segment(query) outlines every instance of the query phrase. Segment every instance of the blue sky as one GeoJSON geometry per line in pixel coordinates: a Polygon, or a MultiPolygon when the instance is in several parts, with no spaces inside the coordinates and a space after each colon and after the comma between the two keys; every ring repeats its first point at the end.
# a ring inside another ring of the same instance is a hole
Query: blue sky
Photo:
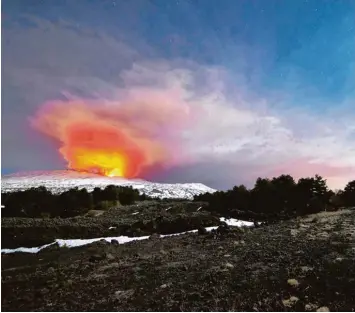
{"type": "Polygon", "coordinates": [[[100,1],[55,1],[34,1],[12,0],[3,2],[3,12],[7,20],[21,20],[21,15],[27,14],[55,21],[61,19],[77,23],[81,26],[105,32],[114,37],[124,36],[144,41],[153,47],[159,55],[168,58],[181,57],[196,60],[203,63],[226,66],[232,71],[242,70],[248,74],[250,80],[260,89],[277,88],[295,88],[291,71],[295,70],[299,84],[310,85],[326,98],[341,100],[355,90],[349,82],[355,79],[354,66],[348,66],[354,63],[355,55],[354,34],[355,30],[355,4],[353,0],[331,1],[311,0],[301,1],[262,1],[238,1],[232,0],[214,1],[170,0],[100,1]],[[263,73],[253,82],[253,71],[258,71],[263,73]],[[241,45],[246,50],[240,51],[241,45]],[[246,62],[250,68],[245,67],[246,62]]]}
{"type": "MultiPolygon", "coordinates": [[[[33,133],[33,150],[40,151],[45,162],[15,160],[11,155],[22,150],[13,145],[12,139],[4,140],[12,131],[20,134],[13,139],[22,139],[20,133],[29,131],[23,123],[43,102],[60,97],[63,90],[87,97],[93,88],[103,97],[112,97],[112,90],[124,80],[122,72],[132,70],[132,65],[147,62],[154,68],[155,64],[163,62],[171,69],[182,68],[198,76],[190,88],[201,97],[205,72],[220,71],[216,83],[224,85],[213,93],[233,104],[234,97],[241,97],[251,111],[259,116],[264,112],[278,118],[296,140],[303,140],[306,132],[320,132],[304,150],[310,151],[314,141],[321,142],[325,138],[342,136],[340,149],[354,147],[353,130],[325,129],[331,127],[335,115],[345,124],[355,111],[355,2],[351,0],[329,1],[323,0],[267,0],[248,1],[236,0],[188,0],[76,1],[4,0],[2,13],[3,41],[3,120],[8,116],[10,122],[3,127],[3,171],[57,167],[63,165],[53,151],[53,144],[33,133]],[[20,73],[33,75],[33,81],[23,79],[20,73]],[[101,81],[92,87],[93,79],[101,81]],[[122,43],[126,52],[117,46],[122,43]]],[[[240,178],[229,177],[225,182],[214,182],[212,177],[204,177],[181,164],[155,179],[172,180],[200,179],[215,186],[224,186],[234,181],[248,182],[247,173],[238,174],[240,178]]],[[[325,152],[316,156],[304,152],[299,158],[333,167],[339,167],[353,170],[355,165],[350,156],[354,150],[349,150],[349,157],[339,165],[335,156],[330,156],[325,152]]],[[[269,173],[253,163],[247,165],[253,168],[251,177],[269,173]]],[[[267,143],[268,147],[265,152],[271,159],[278,150],[275,143],[267,143]]],[[[39,160],[35,152],[29,152],[29,159],[39,160]]],[[[333,180],[339,182],[344,174],[334,174],[333,180]]],[[[283,155],[279,158],[289,164],[289,159],[283,155]]],[[[260,167],[274,168],[269,163],[260,167]]],[[[203,157],[213,163],[215,158],[203,157]]],[[[141,86],[151,83],[138,81],[141,86]]],[[[246,167],[243,162],[235,168],[246,167]]]]}

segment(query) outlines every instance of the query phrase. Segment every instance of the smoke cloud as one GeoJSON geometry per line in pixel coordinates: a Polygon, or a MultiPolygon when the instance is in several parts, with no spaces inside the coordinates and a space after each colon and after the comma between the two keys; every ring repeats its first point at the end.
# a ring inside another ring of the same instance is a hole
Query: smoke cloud
{"type": "Polygon", "coordinates": [[[297,79],[296,70],[291,67],[292,78],[284,78],[293,85],[271,90],[258,89],[248,79],[247,68],[257,68],[248,77],[254,81],[267,74],[260,65],[265,58],[258,58],[257,63],[247,57],[256,53],[256,49],[240,44],[237,48],[231,44],[229,48],[239,53],[233,54],[233,72],[227,67],[199,62],[198,55],[194,61],[160,56],[152,48],[135,38],[127,42],[98,31],[93,34],[90,30],[62,20],[57,23],[40,19],[31,19],[32,27],[26,29],[18,23],[4,31],[3,76],[2,123],[3,167],[20,170],[57,169],[65,166],[83,170],[95,170],[107,175],[121,175],[168,182],[200,182],[221,190],[242,183],[250,186],[258,176],[272,176],[288,173],[297,177],[318,174],[325,176],[333,188],[341,187],[355,175],[355,138],[353,98],[336,101],[324,99],[321,95],[307,99],[296,96],[304,95],[306,89],[297,79]],[[318,112],[312,109],[328,100],[328,111],[318,112]],[[299,99],[308,104],[303,106],[299,99]]]}
{"type": "Polygon", "coordinates": [[[188,105],[180,98],[179,90],[173,89],[163,92],[144,89],[133,89],[126,93],[121,93],[120,100],[113,101],[106,100],[78,99],[69,95],[66,100],[49,102],[42,105],[30,122],[33,127],[42,133],[55,139],[59,145],[59,152],[68,163],[68,168],[79,170],[92,171],[109,176],[140,177],[153,166],[168,167],[181,160],[182,153],[177,152],[181,141],[179,134],[188,124],[191,118],[188,105]]]}

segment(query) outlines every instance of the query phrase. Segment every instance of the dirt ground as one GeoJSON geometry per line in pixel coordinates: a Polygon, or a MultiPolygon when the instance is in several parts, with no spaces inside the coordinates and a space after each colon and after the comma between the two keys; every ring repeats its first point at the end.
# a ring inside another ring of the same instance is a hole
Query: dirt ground
{"type": "Polygon", "coordinates": [[[14,253],[2,256],[2,311],[9,311],[255,311],[355,311],[355,211],[345,210],[320,214],[255,228],[220,227],[218,231],[207,233],[203,232],[163,238],[154,236],[150,239],[120,245],[100,242],[77,248],[60,248],[52,247],[37,254],[14,253]]]}

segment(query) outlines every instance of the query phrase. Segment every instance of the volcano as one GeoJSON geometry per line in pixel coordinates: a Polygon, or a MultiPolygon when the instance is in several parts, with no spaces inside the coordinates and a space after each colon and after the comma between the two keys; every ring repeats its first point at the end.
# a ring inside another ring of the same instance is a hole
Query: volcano
{"type": "Polygon", "coordinates": [[[41,171],[21,172],[2,176],[1,184],[2,192],[9,192],[28,189],[34,187],[44,186],[53,193],[60,193],[75,187],[82,188],[92,191],[95,187],[104,188],[109,185],[126,186],[130,186],[135,189],[139,190],[141,194],[145,194],[151,197],[164,198],[174,198],[191,199],[196,195],[202,194],[208,192],[212,193],[217,191],[201,183],[195,183],[171,184],[151,182],[139,179],[129,179],[118,177],[108,177],[93,173],[73,171],[74,170],[56,170],[52,171],[41,171]]]}

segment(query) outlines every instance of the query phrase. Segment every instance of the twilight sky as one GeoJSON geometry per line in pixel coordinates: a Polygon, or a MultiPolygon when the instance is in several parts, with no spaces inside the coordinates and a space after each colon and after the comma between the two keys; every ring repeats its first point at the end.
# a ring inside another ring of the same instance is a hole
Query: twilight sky
{"type": "Polygon", "coordinates": [[[99,0],[2,0],[2,173],[29,170],[65,169],[66,163],[58,152],[59,144],[56,138],[44,135],[43,124],[35,118],[50,101],[60,112],[50,123],[62,123],[61,118],[68,108],[76,108],[81,102],[85,110],[102,109],[112,123],[121,118],[123,104],[125,120],[117,126],[142,132],[149,136],[146,150],[158,141],[170,155],[142,176],[147,179],[168,182],[201,182],[215,188],[225,189],[241,183],[251,186],[257,177],[271,177],[285,173],[297,177],[319,174],[327,178],[330,188],[341,188],[355,177],[355,1],[349,0],[99,0]]]}

